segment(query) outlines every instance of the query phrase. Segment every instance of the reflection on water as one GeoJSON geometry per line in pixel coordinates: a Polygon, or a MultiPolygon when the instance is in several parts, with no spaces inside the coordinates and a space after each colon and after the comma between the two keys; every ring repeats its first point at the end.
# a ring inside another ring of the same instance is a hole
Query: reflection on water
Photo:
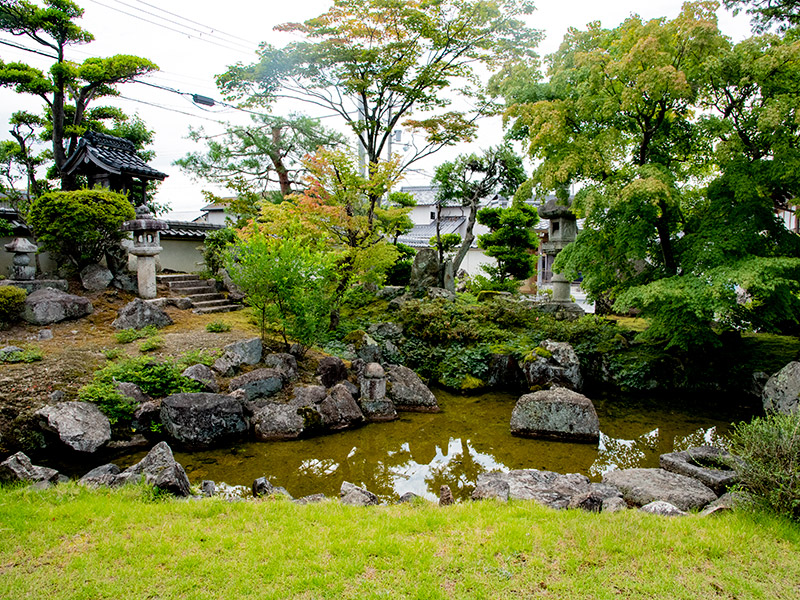
{"type": "MultiPolygon", "coordinates": [[[[468,499],[479,474],[486,471],[531,468],[582,473],[598,481],[611,468],[657,467],[659,454],[712,442],[726,432],[732,421],[747,418],[747,414],[733,412],[731,408],[709,415],[664,406],[635,404],[617,399],[595,400],[602,431],[599,445],[565,443],[517,438],[509,434],[509,423],[516,396],[495,393],[463,398],[439,390],[436,394],[443,411],[437,414],[402,413],[402,417],[395,422],[368,425],[359,429],[317,438],[287,442],[245,443],[230,448],[191,453],[176,452],[176,459],[183,464],[193,484],[205,479],[250,486],[256,477],[267,476],[274,484],[283,486],[296,497],[321,492],[335,497],[343,480],[363,486],[389,501],[409,491],[431,499],[437,498],[440,486],[447,483],[457,498],[468,499]]],[[[132,464],[144,455],[140,452],[117,462],[122,466],[132,464]]]]}

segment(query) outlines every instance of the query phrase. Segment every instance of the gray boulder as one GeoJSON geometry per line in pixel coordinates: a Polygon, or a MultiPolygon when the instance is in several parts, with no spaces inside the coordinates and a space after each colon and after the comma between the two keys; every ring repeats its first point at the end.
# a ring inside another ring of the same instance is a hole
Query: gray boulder
{"type": "Polygon", "coordinates": [[[109,486],[114,485],[116,478],[121,472],[120,468],[116,464],[109,463],[95,468],[90,471],[80,478],[79,483],[90,487],[109,486]]]}
{"type": "Polygon", "coordinates": [[[518,400],[513,410],[510,425],[511,433],[518,436],[594,443],[599,440],[599,420],[591,400],[580,394],[571,390],[560,387],[524,395],[518,400]]]}
{"type": "Polygon", "coordinates": [[[646,513],[662,516],[674,517],[687,516],[686,512],[681,510],[668,502],[659,500],[651,502],[641,507],[639,510],[646,513]]]}
{"type": "Polygon", "coordinates": [[[377,363],[368,363],[364,368],[359,378],[360,388],[360,396],[358,402],[362,412],[367,420],[375,422],[393,420],[397,418],[397,413],[393,403],[386,395],[386,378],[384,369],[377,363]]]}
{"type": "Polygon", "coordinates": [[[528,470],[516,470],[505,473],[493,472],[479,474],[476,487],[472,495],[473,500],[493,498],[503,501],[514,500],[532,500],[551,508],[562,509],[583,504],[587,510],[594,510],[594,499],[590,502],[585,499],[589,496],[604,499],[619,496],[619,491],[610,486],[590,482],[588,478],[579,474],[561,474],[553,472],[532,469],[528,470]]]}
{"type": "Polygon", "coordinates": [[[257,409],[251,419],[254,436],[261,441],[296,439],[303,433],[305,426],[305,419],[298,411],[298,407],[293,404],[286,404],[270,402],[257,409]]]}
{"type": "Polygon", "coordinates": [[[97,264],[85,266],[80,272],[80,277],[83,288],[88,291],[100,291],[106,289],[111,283],[114,277],[111,271],[107,268],[97,264]]]}
{"type": "Polygon", "coordinates": [[[40,424],[44,430],[56,434],[61,442],[73,450],[84,453],[92,453],[111,440],[111,429],[109,420],[94,404],[83,402],[61,402],[54,405],[46,406],[36,411],[35,415],[40,418],[40,424]]]}
{"type": "Polygon", "coordinates": [[[59,474],[57,470],[41,466],[33,465],[27,455],[22,452],[18,452],[0,463],[0,482],[4,482],[8,483],[21,481],[32,482],[41,482],[56,483],[59,479],[59,474]]]}
{"type": "Polygon", "coordinates": [[[246,295],[242,289],[233,282],[227,270],[223,268],[220,271],[222,278],[223,287],[228,291],[228,299],[235,302],[238,302],[244,299],[246,295]]]}
{"type": "Polygon", "coordinates": [[[718,495],[724,494],[727,489],[738,481],[737,473],[729,466],[732,459],[731,455],[726,451],[709,446],[691,448],[686,451],[669,453],[660,456],[659,462],[662,469],[696,479],[711,489],[718,495]]]}
{"type": "Polygon", "coordinates": [[[631,469],[612,471],[604,475],[603,482],[617,487],[622,493],[625,500],[630,504],[638,506],[643,506],[657,500],[662,500],[671,504],[684,511],[700,509],[717,498],[716,494],[709,488],[693,478],[659,469],[653,469],[635,468],[631,469]]]}
{"type": "Polygon", "coordinates": [[[156,488],[180,497],[190,496],[190,483],[182,466],[175,460],[171,449],[166,442],[160,442],[138,463],[126,469],[115,478],[114,485],[120,485],[142,481],[156,488]]]}
{"type": "Polygon", "coordinates": [[[568,508],[573,509],[580,509],[589,512],[601,512],[605,510],[613,509],[610,503],[615,499],[623,501],[621,492],[615,487],[605,484],[592,483],[589,490],[585,492],[576,494],[571,497],[568,508]]]}
{"type": "Polygon", "coordinates": [[[229,386],[229,391],[233,391],[239,389],[243,390],[245,395],[245,400],[249,401],[258,398],[267,398],[274,395],[278,392],[283,389],[285,382],[285,377],[282,371],[274,368],[260,368],[231,379],[229,386]]]}
{"type": "Polygon", "coordinates": [[[391,365],[386,368],[387,384],[387,395],[397,409],[421,412],[439,412],[439,407],[434,395],[415,372],[403,365],[391,365]]]}
{"type": "Polygon", "coordinates": [[[86,298],[48,287],[35,291],[27,296],[22,315],[24,320],[35,325],[46,325],[72,319],[77,319],[87,316],[93,312],[93,307],[90,301],[86,298]]]}
{"type": "Polygon", "coordinates": [[[139,405],[152,400],[148,395],[144,393],[138,385],[128,382],[117,382],[115,385],[116,389],[123,395],[131,399],[139,405]]]}
{"type": "Polygon", "coordinates": [[[211,368],[203,364],[195,364],[185,369],[181,374],[183,376],[198,382],[202,384],[207,392],[218,393],[220,389],[214,373],[211,368]]]}
{"type": "Polygon", "coordinates": [[[255,479],[252,485],[252,495],[256,498],[277,495],[285,495],[289,500],[293,499],[286,489],[282,487],[273,485],[264,477],[255,479]]]}
{"type": "Polygon", "coordinates": [[[174,439],[188,446],[195,447],[206,447],[241,436],[248,431],[248,424],[241,401],[230,396],[210,393],[177,393],[162,399],[160,414],[165,431],[174,439]]]}
{"type": "Polygon", "coordinates": [[[582,388],[583,381],[581,373],[579,360],[571,345],[565,342],[558,342],[546,340],[540,344],[538,352],[534,351],[531,360],[523,363],[522,368],[529,387],[547,388],[553,386],[565,387],[576,391],[582,388]]]}
{"type": "Polygon", "coordinates": [[[263,362],[266,367],[276,369],[282,372],[287,380],[295,379],[298,375],[299,370],[297,360],[291,353],[272,353],[263,357],[263,362]]]}
{"type": "Polygon", "coordinates": [[[222,356],[214,362],[213,368],[219,375],[230,377],[238,369],[243,365],[254,365],[260,362],[263,349],[262,343],[260,338],[252,338],[252,339],[235,342],[224,347],[222,356]]]}
{"type": "Polygon", "coordinates": [[[13,355],[24,352],[23,348],[16,346],[10,345],[3,347],[0,351],[0,360],[6,361],[13,357],[13,355]]]}
{"type": "Polygon", "coordinates": [[[322,502],[328,499],[323,493],[318,493],[302,497],[293,501],[295,504],[302,505],[314,504],[322,502]]]}
{"type": "Polygon", "coordinates": [[[157,430],[161,423],[161,399],[145,401],[137,407],[133,416],[133,427],[135,431],[143,433],[149,433],[157,430]]]}
{"type": "Polygon", "coordinates": [[[488,387],[493,389],[514,390],[521,390],[527,388],[527,380],[517,360],[513,356],[504,354],[493,354],[490,361],[489,370],[486,380],[488,387]]]}
{"type": "MultiPolygon", "coordinates": [[[[399,341],[403,335],[403,326],[393,322],[379,322],[371,325],[370,326],[367,331],[370,334],[385,340],[399,341]]],[[[402,290],[404,288],[398,288],[402,290]]]]}
{"type": "Polygon", "coordinates": [[[355,400],[345,385],[337,384],[331,388],[323,400],[318,404],[316,408],[321,417],[323,427],[333,430],[338,430],[350,428],[359,425],[364,421],[364,417],[355,400]]]}
{"type": "Polygon", "coordinates": [[[340,502],[346,505],[367,506],[379,504],[379,500],[376,495],[363,488],[358,487],[344,480],[340,489],[340,502]]]}
{"type": "Polygon", "coordinates": [[[412,266],[409,285],[409,290],[411,294],[417,297],[421,297],[425,295],[428,289],[439,285],[439,261],[437,252],[432,248],[422,248],[416,253],[412,266]]]}
{"type": "Polygon", "coordinates": [[[602,504],[601,511],[602,512],[612,513],[626,510],[630,507],[621,496],[616,496],[609,498],[605,499],[602,504]]]}
{"type": "Polygon", "coordinates": [[[348,378],[348,373],[344,363],[340,358],[333,356],[327,356],[320,359],[316,373],[319,378],[322,385],[326,387],[331,387],[348,378]]]}
{"type": "Polygon", "coordinates": [[[779,371],[770,377],[763,389],[762,396],[763,406],[766,413],[773,413],[788,414],[797,412],[800,405],[800,362],[793,361],[789,363],[779,371]]]}
{"type": "Polygon", "coordinates": [[[173,324],[171,317],[161,309],[154,304],[146,302],[140,298],[136,298],[119,310],[117,319],[113,320],[112,326],[118,329],[141,329],[147,326],[153,326],[160,328],[173,324]]]}

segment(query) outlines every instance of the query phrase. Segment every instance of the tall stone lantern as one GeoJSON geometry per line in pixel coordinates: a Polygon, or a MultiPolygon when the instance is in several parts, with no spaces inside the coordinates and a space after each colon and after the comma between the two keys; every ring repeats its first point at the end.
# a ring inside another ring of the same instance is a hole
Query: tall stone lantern
{"type": "MultiPolygon", "coordinates": [[[[542,244],[541,248],[546,256],[546,264],[552,265],[556,255],[569,244],[575,241],[578,232],[576,216],[572,212],[568,206],[562,205],[551,199],[538,210],[539,216],[549,220],[548,235],[548,241],[542,244]]],[[[571,300],[570,294],[571,290],[570,282],[560,273],[554,273],[551,280],[553,288],[552,301],[542,306],[544,310],[551,312],[558,318],[574,318],[583,314],[583,310],[571,300]]]]}
{"type": "Polygon", "coordinates": [[[137,271],[139,296],[144,299],[151,299],[157,297],[155,257],[163,250],[160,244],[159,231],[168,229],[168,225],[164,222],[157,219],[151,214],[144,204],[136,208],[136,219],[124,222],[121,228],[124,231],[130,231],[133,235],[133,247],[128,251],[137,257],[137,271]]]}

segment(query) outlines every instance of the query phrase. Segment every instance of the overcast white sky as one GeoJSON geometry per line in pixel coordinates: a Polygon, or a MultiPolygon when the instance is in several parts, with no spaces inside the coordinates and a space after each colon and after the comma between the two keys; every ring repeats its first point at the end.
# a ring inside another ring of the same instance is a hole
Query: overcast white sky
{"type": "MultiPolygon", "coordinates": [[[[290,21],[302,21],[320,14],[331,4],[330,0],[297,0],[293,2],[238,0],[76,0],[86,10],[81,25],[95,35],[95,42],[72,49],[69,58],[78,62],[89,56],[105,56],[124,53],[146,57],[160,66],[160,72],[148,77],[145,81],[184,92],[222,99],[214,84],[214,77],[236,62],[253,63],[256,45],[263,40],[281,46],[294,38],[273,31],[273,26],[290,21]]],[[[213,189],[204,182],[193,181],[172,164],[194,147],[185,137],[190,126],[203,126],[209,132],[222,131],[224,121],[247,122],[250,118],[240,112],[218,106],[204,110],[192,103],[190,97],[132,82],[120,87],[121,97],[112,101],[130,114],[138,113],[156,134],[154,148],[158,157],[150,164],[170,175],[160,188],[158,200],[171,204],[171,218],[184,219],[193,218],[204,203],[201,189],[213,189]]],[[[542,56],[556,50],[568,27],[582,28],[589,22],[599,20],[606,27],[614,27],[633,12],[646,19],[664,16],[671,18],[679,13],[683,0],[538,0],[536,12],[529,18],[529,25],[545,31],[546,37],[539,49],[542,56]]],[[[475,146],[437,154],[421,165],[423,173],[409,178],[409,184],[425,184],[436,165],[458,153],[496,144],[502,135],[495,120],[485,125],[475,146]]],[[[31,96],[22,96],[0,88],[0,123],[5,124],[12,112],[22,109],[37,111],[40,101],[31,96]]],[[[719,10],[721,30],[737,41],[749,35],[749,20],[744,14],[734,18],[723,9],[719,10]]],[[[22,60],[46,69],[49,60],[20,50],[0,45],[0,57],[5,61],[22,60]]],[[[32,42],[2,33],[0,40],[11,40],[33,48],[32,42]]],[[[0,139],[10,139],[5,126],[0,125],[0,139]]],[[[324,121],[331,127],[339,125],[333,117],[324,121]]],[[[295,111],[302,111],[304,107],[290,107],[295,111]]]]}

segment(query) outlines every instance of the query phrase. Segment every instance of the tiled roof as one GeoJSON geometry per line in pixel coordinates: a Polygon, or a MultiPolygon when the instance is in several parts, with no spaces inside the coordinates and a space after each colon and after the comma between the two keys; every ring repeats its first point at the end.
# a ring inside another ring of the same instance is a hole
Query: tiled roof
{"type": "Polygon", "coordinates": [[[136,153],[135,146],[130,141],[96,132],[88,132],[79,141],[77,149],[67,161],[63,170],[68,173],[81,172],[81,164],[92,163],[111,174],[125,174],[143,178],[163,180],[168,176],[146,164],[136,153]]]}
{"type": "MultiPolygon", "coordinates": [[[[429,240],[436,235],[436,223],[434,221],[428,224],[415,225],[413,229],[406,234],[398,237],[398,242],[417,248],[429,247],[429,240]]],[[[443,217],[440,222],[440,234],[457,233],[460,228],[466,221],[466,217],[443,217]]]]}
{"type": "Polygon", "coordinates": [[[168,229],[160,231],[160,237],[168,239],[196,239],[200,240],[205,239],[206,235],[211,232],[216,230],[223,229],[222,225],[182,221],[177,221],[167,220],[168,229]]]}

